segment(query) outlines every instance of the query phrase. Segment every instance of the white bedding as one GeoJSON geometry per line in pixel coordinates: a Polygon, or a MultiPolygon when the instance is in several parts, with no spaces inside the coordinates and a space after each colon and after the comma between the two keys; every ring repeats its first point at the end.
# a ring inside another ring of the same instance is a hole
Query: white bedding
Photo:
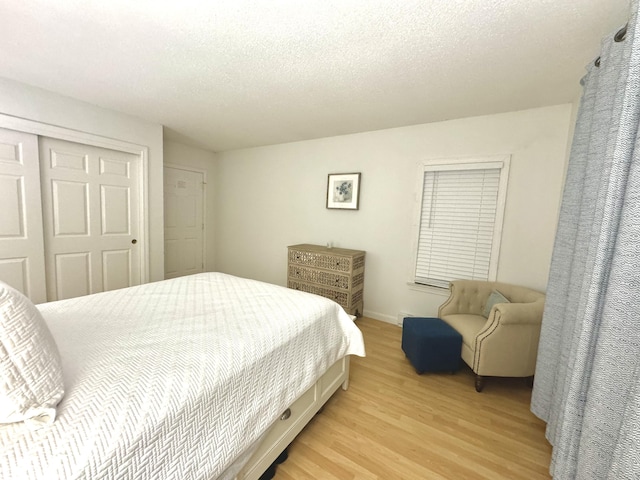
{"type": "Polygon", "coordinates": [[[55,423],[40,430],[30,430],[26,424],[0,425],[0,479],[70,479],[80,478],[139,479],[215,479],[261,436],[271,423],[333,363],[346,354],[365,355],[360,332],[340,306],[326,299],[277,286],[217,273],[206,273],[52,303],[38,305],[61,351],[65,390],[55,423]]]}

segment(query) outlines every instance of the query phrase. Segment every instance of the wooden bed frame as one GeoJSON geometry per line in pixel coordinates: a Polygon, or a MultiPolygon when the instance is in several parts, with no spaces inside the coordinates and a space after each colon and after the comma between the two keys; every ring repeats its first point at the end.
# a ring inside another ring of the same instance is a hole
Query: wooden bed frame
{"type": "Polygon", "coordinates": [[[257,480],[270,466],[294,439],[341,385],[344,391],[348,388],[349,376],[349,356],[346,356],[331,366],[323,376],[294,402],[270,428],[260,445],[239,473],[235,480],[257,480]]]}

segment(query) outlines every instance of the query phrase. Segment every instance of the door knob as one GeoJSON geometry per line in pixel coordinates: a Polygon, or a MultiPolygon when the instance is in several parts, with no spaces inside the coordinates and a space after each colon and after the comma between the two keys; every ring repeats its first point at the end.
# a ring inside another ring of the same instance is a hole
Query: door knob
{"type": "Polygon", "coordinates": [[[137,239],[133,239],[131,242],[132,244],[136,244],[137,243],[137,239]]]}

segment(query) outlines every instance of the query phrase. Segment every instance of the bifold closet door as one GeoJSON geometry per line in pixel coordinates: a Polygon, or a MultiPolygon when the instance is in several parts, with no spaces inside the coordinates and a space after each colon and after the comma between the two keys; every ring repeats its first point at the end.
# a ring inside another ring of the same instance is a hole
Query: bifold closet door
{"type": "Polygon", "coordinates": [[[40,151],[43,216],[47,289],[47,297],[51,301],[136,285],[140,284],[141,274],[142,246],[139,240],[139,193],[138,189],[140,157],[132,154],[43,137],[39,138],[40,151]]]}
{"type": "Polygon", "coordinates": [[[42,224],[40,179],[38,153],[38,138],[34,135],[0,128],[0,279],[22,292],[35,303],[43,303],[46,299],[43,235],[42,224]]]}

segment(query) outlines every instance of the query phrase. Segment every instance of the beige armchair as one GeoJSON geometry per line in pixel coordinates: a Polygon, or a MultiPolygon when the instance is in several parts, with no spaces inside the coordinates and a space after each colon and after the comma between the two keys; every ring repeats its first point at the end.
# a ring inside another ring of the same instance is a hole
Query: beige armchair
{"type": "Polygon", "coordinates": [[[461,356],[476,375],[476,389],[479,393],[484,385],[484,376],[515,377],[534,377],[539,337],[545,297],[543,293],[524,287],[495,282],[464,280],[457,280],[450,283],[450,296],[446,302],[439,307],[438,316],[461,334],[463,338],[461,356]],[[512,303],[497,303],[491,308],[488,318],[482,315],[489,297],[494,290],[498,291],[512,303]]]}

